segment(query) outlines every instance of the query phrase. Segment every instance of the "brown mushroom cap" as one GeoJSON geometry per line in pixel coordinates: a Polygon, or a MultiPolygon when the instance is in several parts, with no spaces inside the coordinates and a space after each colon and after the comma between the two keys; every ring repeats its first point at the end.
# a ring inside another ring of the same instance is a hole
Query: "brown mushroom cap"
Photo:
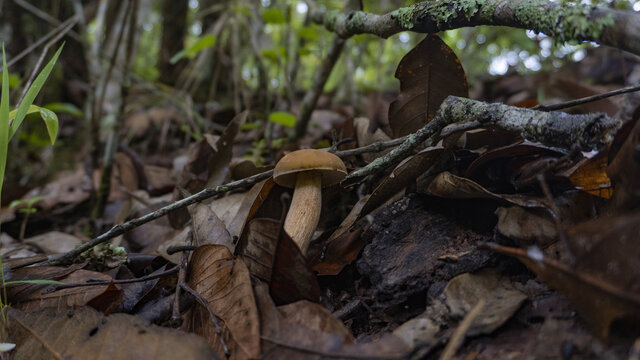
{"type": "Polygon", "coordinates": [[[305,149],[292,152],[284,156],[275,166],[273,177],[275,182],[279,185],[291,188],[295,188],[297,174],[306,171],[315,171],[322,175],[322,186],[325,187],[338,183],[346,177],[347,173],[345,165],[339,157],[326,151],[311,149],[305,149]]]}

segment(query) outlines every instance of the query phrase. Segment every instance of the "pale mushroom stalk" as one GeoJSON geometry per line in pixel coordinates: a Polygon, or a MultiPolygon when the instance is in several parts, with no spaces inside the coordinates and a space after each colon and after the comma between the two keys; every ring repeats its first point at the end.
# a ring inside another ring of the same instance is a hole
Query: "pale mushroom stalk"
{"type": "Polygon", "coordinates": [[[285,220],[284,229],[298,246],[303,254],[307,252],[312,236],[318,225],[322,207],[322,188],[339,183],[346,175],[346,168],[340,157],[325,151],[308,149],[295,151],[284,156],[275,166],[273,178],[278,185],[294,189],[291,205],[285,220]]]}
{"type": "Polygon", "coordinates": [[[304,255],[307,250],[312,236],[319,222],[322,202],[322,176],[312,171],[298,173],[291,203],[284,225],[285,230],[299,247],[304,255]]]}

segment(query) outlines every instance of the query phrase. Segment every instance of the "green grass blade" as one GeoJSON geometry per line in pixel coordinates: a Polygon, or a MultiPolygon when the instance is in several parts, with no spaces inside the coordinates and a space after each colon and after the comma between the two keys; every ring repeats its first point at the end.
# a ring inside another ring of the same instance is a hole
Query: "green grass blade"
{"type": "Polygon", "coordinates": [[[19,128],[33,102],[46,81],[56,62],[63,48],[64,44],[63,43],[52,58],[36,78],[24,97],[23,101],[19,104],[16,116],[10,130],[9,139],[10,140],[19,128]]]}
{"type": "Polygon", "coordinates": [[[14,281],[10,281],[4,282],[5,286],[9,285],[22,284],[29,284],[50,285],[63,285],[66,283],[62,282],[53,280],[18,280],[14,281]]]}
{"type": "Polygon", "coordinates": [[[0,202],[1,200],[1,194],[4,178],[6,166],[7,158],[9,135],[9,87],[8,72],[6,64],[6,59],[4,50],[4,46],[2,46],[2,64],[3,68],[2,77],[2,85],[0,99],[0,202]]]}

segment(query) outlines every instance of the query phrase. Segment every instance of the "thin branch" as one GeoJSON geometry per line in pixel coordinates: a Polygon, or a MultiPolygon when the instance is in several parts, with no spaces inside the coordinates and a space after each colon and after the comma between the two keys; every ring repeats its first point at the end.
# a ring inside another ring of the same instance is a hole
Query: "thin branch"
{"type": "Polygon", "coordinates": [[[530,108],[534,110],[545,111],[553,111],[568,108],[579,105],[596,101],[600,100],[614,96],[632,92],[640,91],[640,84],[630,86],[591,96],[586,97],[551,105],[538,105],[530,108]]]}
{"type": "Polygon", "coordinates": [[[449,1],[425,1],[381,15],[358,11],[345,14],[338,11],[312,11],[311,18],[313,22],[323,24],[326,28],[344,38],[357,34],[366,33],[372,34],[385,38],[403,31],[411,31],[421,33],[431,33],[471,26],[490,25],[527,29],[547,34],[559,42],[570,41],[593,41],[631,52],[640,55],[640,14],[632,11],[622,11],[582,4],[573,5],[541,0],[487,0],[483,1],[451,0],[449,1]]]}
{"type": "MultiPolygon", "coordinates": [[[[22,0],[14,0],[14,4],[15,3],[24,9],[30,12],[36,16],[46,21],[52,25],[58,27],[62,26],[61,22],[44,11],[31,4],[26,1],[22,0]]],[[[70,35],[73,39],[77,41],[81,41],[80,36],[76,33],[72,31],[70,35]]]]}
{"type": "Polygon", "coordinates": [[[41,66],[50,47],[58,41],[68,32],[74,27],[78,20],[77,16],[68,20],[73,20],[68,23],[60,32],[45,45],[42,52],[27,82],[26,82],[20,97],[17,104],[20,104],[25,96],[36,76],[40,67],[41,66]]]}
{"type": "Polygon", "coordinates": [[[14,64],[28,54],[45,42],[68,26],[71,22],[72,23],[78,22],[79,18],[78,14],[69,18],[59,25],[59,26],[40,38],[9,61],[7,63],[7,68],[11,67],[14,64]]]}

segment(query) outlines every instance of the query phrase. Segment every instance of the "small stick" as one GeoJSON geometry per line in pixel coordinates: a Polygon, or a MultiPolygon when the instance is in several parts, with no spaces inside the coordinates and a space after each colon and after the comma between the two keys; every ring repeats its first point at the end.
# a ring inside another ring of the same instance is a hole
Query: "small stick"
{"type": "Polygon", "coordinates": [[[53,38],[44,46],[42,53],[39,58],[27,82],[26,82],[20,97],[17,104],[20,104],[25,96],[35,78],[40,67],[41,66],[48,51],[51,46],[58,41],[69,31],[74,27],[78,20],[78,17],[72,17],[73,21],[71,21],[53,38]]]}
{"type": "MultiPolygon", "coordinates": [[[[186,284],[186,275],[189,255],[186,251],[182,253],[181,260],[179,267],[180,270],[178,276],[178,280],[175,293],[173,306],[171,319],[170,323],[176,327],[179,327],[182,323],[182,318],[180,314],[180,298],[182,286],[186,284]]],[[[193,242],[193,232],[189,231],[186,241],[187,246],[192,246],[193,242]]]]}
{"type": "Polygon", "coordinates": [[[58,290],[79,287],[94,286],[126,284],[133,283],[144,282],[152,280],[163,277],[169,275],[177,273],[179,269],[177,266],[172,268],[161,272],[160,273],[147,275],[139,278],[105,281],[90,281],[83,283],[71,283],[60,285],[53,285],[52,287],[47,289],[44,293],[48,294],[58,290]]]}
{"type": "Polygon", "coordinates": [[[591,96],[585,97],[556,104],[550,105],[538,105],[530,108],[534,110],[545,111],[553,111],[567,108],[587,103],[596,101],[615,96],[640,90],[640,84],[635,84],[637,85],[630,86],[591,96]]]}
{"type": "Polygon", "coordinates": [[[480,299],[469,312],[460,324],[456,329],[441,355],[440,360],[450,360],[455,354],[464,340],[465,336],[473,322],[478,316],[484,308],[486,301],[485,299],[480,299]]]}

